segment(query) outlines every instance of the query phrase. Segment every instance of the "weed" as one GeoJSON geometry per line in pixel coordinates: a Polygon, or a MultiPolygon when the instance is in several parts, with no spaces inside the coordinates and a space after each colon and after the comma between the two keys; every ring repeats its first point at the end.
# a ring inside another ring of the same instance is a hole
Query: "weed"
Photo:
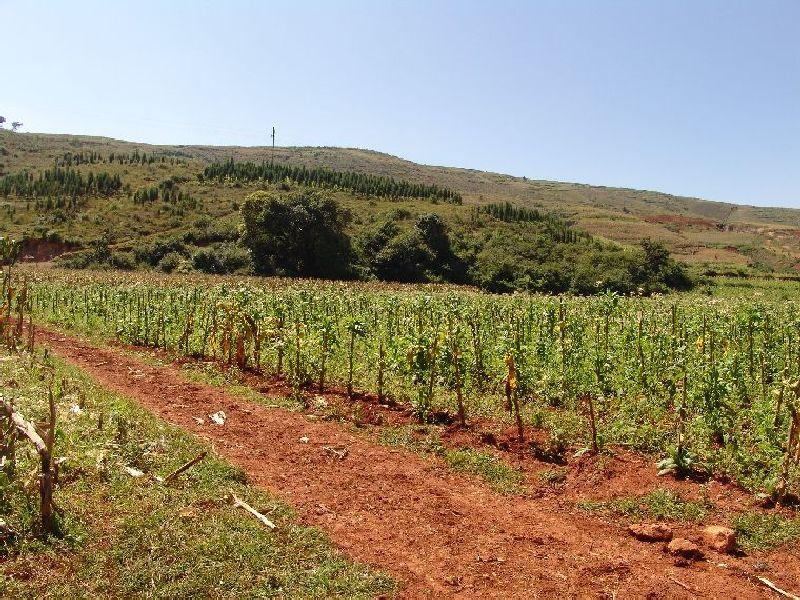
{"type": "Polygon", "coordinates": [[[445,461],[454,469],[470,474],[479,476],[489,484],[495,491],[505,494],[518,494],[523,492],[522,484],[524,480],[524,476],[522,472],[505,464],[501,460],[489,453],[468,449],[446,450],[444,456],[445,461]]]}
{"type": "Polygon", "coordinates": [[[677,492],[665,489],[657,489],[645,495],[618,499],[607,502],[584,501],[577,504],[578,508],[590,512],[612,513],[629,517],[634,520],[648,520],[700,522],[704,520],[708,513],[713,507],[706,501],[697,502],[684,500],[677,492]]]}
{"type": "Polygon", "coordinates": [[[792,519],[776,514],[747,513],[734,518],[733,526],[737,534],[738,542],[744,550],[767,550],[791,542],[800,538],[800,519],[796,518],[792,519]]]}

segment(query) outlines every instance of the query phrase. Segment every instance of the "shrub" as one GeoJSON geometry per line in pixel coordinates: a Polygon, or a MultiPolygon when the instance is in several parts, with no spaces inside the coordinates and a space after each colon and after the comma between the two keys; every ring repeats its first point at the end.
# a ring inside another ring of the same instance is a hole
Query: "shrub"
{"type": "Polygon", "coordinates": [[[158,268],[163,271],[169,273],[173,272],[179,265],[183,259],[183,255],[177,252],[169,252],[160,260],[158,264],[158,268]]]}
{"type": "Polygon", "coordinates": [[[136,267],[136,262],[134,254],[130,252],[112,252],[109,263],[115,268],[125,270],[134,270],[136,267]]]}
{"type": "Polygon", "coordinates": [[[230,243],[224,243],[217,246],[198,249],[192,257],[192,263],[194,268],[200,271],[213,274],[248,273],[252,270],[252,262],[250,252],[246,249],[230,243]]]}
{"type": "Polygon", "coordinates": [[[217,242],[233,242],[237,240],[240,234],[238,225],[231,221],[213,221],[208,216],[203,216],[197,220],[192,228],[184,234],[183,239],[185,243],[203,246],[217,242]]]}
{"type": "Polygon", "coordinates": [[[136,248],[134,252],[135,256],[137,262],[146,264],[152,266],[156,266],[167,254],[176,252],[183,255],[187,251],[184,242],[180,239],[176,238],[157,240],[151,243],[142,245],[136,248]]]}
{"type": "Polygon", "coordinates": [[[351,218],[349,211],[343,209],[331,198],[315,193],[302,193],[287,195],[263,192],[256,192],[247,197],[241,211],[243,222],[242,244],[251,250],[254,269],[258,274],[331,278],[348,278],[352,276],[352,256],[351,241],[345,230],[351,218]]]}

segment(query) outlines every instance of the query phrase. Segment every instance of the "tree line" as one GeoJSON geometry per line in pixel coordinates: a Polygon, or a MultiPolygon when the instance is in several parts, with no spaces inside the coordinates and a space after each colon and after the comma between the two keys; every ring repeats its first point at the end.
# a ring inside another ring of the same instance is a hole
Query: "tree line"
{"type": "Polygon", "coordinates": [[[97,173],[90,172],[85,176],[76,169],[56,167],[44,171],[36,177],[31,173],[26,171],[6,175],[0,179],[0,195],[26,197],[59,196],[110,195],[118,191],[123,186],[119,174],[112,175],[105,171],[97,173]]]}
{"type": "Polygon", "coordinates": [[[200,178],[201,181],[209,181],[247,183],[259,181],[271,183],[279,183],[287,180],[299,184],[317,187],[327,187],[345,190],[358,194],[395,199],[406,198],[418,198],[455,204],[462,204],[462,198],[459,192],[432,184],[423,184],[382,176],[346,171],[337,171],[320,167],[291,166],[264,162],[257,164],[253,162],[236,162],[232,158],[227,161],[214,163],[205,168],[200,178]]]}
{"type": "Polygon", "coordinates": [[[182,191],[174,179],[168,179],[160,182],[158,186],[145,187],[137,189],[131,196],[132,203],[142,205],[148,203],[152,203],[160,199],[167,203],[174,204],[179,204],[188,208],[195,208],[197,205],[197,200],[188,192],[182,191]]]}
{"type": "Polygon", "coordinates": [[[129,153],[111,152],[104,157],[101,153],[96,151],[84,152],[66,152],[62,155],[55,158],[55,165],[62,167],[70,167],[85,164],[101,164],[106,163],[110,164],[117,163],[121,165],[126,164],[148,165],[157,163],[174,165],[179,164],[185,164],[186,161],[177,157],[153,152],[149,154],[136,150],[129,153]]]}
{"type": "Polygon", "coordinates": [[[520,207],[505,201],[505,203],[492,203],[479,207],[479,212],[487,214],[501,221],[509,223],[529,223],[536,222],[543,223],[549,226],[554,236],[558,241],[566,243],[575,243],[593,240],[592,236],[588,233],[575,228],[565,221],[552,213],[540,211],[536,208],[520,207]]]}

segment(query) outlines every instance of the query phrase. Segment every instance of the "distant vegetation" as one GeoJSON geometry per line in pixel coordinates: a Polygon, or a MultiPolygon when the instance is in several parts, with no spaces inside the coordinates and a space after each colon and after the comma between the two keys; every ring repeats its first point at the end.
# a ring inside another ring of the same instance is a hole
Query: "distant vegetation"
{"type": "MultiPolygon", "coordinates": [[[[521,231],[529,221],[536,228],[536,213],[565,221],[571,227],[568,236],[584,234],[632,248],[645,238],[664,243],[674,256],[697,272],[743,270],[747,273],[793,273],[800,267],[800,210],[743,206],[648,191],[531,179],[475,170],[421,165],[370,150],[324,147],[275,148],[274,163],[294,170],[326,170],[365,177],[376,176],[413,185],[431,185],[453,192],[453,202],[461,195],[463,206],[429,196],[384,196],[343,187],[336,183],[306,183],[278,174],[256,182],[231,178],[198,180],[206,167],[228,163],[260,165],[274,157],[266,147],[156,146],[95,137],[22,133],[0,130],[0,176],[27,171],[35,176],[55,166],[86,171],[106,171],[123,179],[123,194],[78,197],[25,202],[25,197],[0,195],[0,230],[18,237],[58,235],[84,248],[107,233],[115,245],[148,238],[181,236],[201,217],[233,221],[247,194],[257,190],[297,192],[308,188],[326,192],[354,214],[349,233],[354,239],[393,208],[388,203],[413,214],[436,213],[447,223],[455,243],[459,235],[482,236],[489,230],[521,231]],[[134,192],[154,187],[175,175],[185,179],[180,190],[198,200],[196,208],[161,202],[131,203],[134,192]],[[492,213],[480,210],[489,203],[497,206],[492,213]],[[78,210],[47,209],[48,204],[78,210]],[[482,211],[473,223],[471,210],[482,211]],[[508,203],[516,214],[505,213],[508,203]]],[[[410,226],[413,216],[403,222],[410,226]]]]}
{"type": "Polygon", "coordinates": [[[684,268],[676,263],[661,244],[645,241],[639,251],[629,251],[610,244],[595,243],[562,224],[554,230],[551,221],[543,218],[533,228],[527,222],[523,229],[485,228],[486,236],[468,236],[457,230],[453,237],[447,223],[437,214],[422,214],[411,220],[410,226],[404,224],[407,215],[395,212],[385,215],[360,233],[353,244],[347,231],[352,216],[332,200],[316,193],[285,195],[257,191],[248,197],[242,209],[243,223],[242,245],[251,251],[254,271],[258,274],[331,278],[356,278],[403,282],[441,282],[473,284],[495,292],[518,291],[592,293],[607,290],[648,293],[690,288],[692,283],[684,268]]]}
{"type": "MultiPolygon", "coordinates": [[[[510,223],[487,216],[473,215],[473,221],[448,221],[437,213],[394,210],[381,213],[356,226],[357,216],[322,191],[309,188],[297,191],[258,191],[248,196],[241,208],[240,220],[217,222],[203,218],[197,219],[192,228],[180,234],[137,243],[130,251],[112,245],[112,239],[102,238],[93,242],[91,248],[65,256],[60,263],[70,268],[109,267],[128,269],[155,267],[166,272],[200,271],[217,274],[239,273],[332,279],[354,279],[417,283],[434,282],[466,284],[501,293],[520,291],[552,293],[592,294],[609,290],[621,293],[652,293],[693,287],[685,267],[674,261],[662,244],[645,240],[638,249],[626,249],[614,244],[598,241],[552,217],[510,223]]],[[[132,201],[147,204],[178,198],[178,204],[166,204],[176,215],[194,206],[194,198],[163,183],[159,186],[136,191],[132,201]]]]}
{"type": "Polygon", "coordinates": [[[85,178],[81,172],[73,169],[56,167],[44,171],[37,177],[27,171],[5,176],[0,179],[0,196],[10,196],[35,197],[65,195],[72,196],[81,196],[90,194],[103,195],[109,195],[117,191],[123,186],[119,175],[112,175],[105,171],[96,173],[90,171],[85,178]]]}
{"type": "Polygon", "coordinates": [[[543,212],[535,208],[518,207],[507,201],[506,203],[492,203],[480,207],[480,211],[490,215],[501,221],[513,223],[528,222],[539,222],[548,224],[560,241],[571,243],[591,240],[592,236],[585,232],[572,227],[564,220],[551,213],[543,212]]]}
{"type": "Polygon", "coordinates": [[[532,292],[590,294],[611,290],[621,293],[649,293],[688,288],[692,283],[686,272],[657,241],[623,246],[597,238],[550,210],[508,202],[493,202],[463,207],[461,194],[451,187],[396,177],[339,168],[235,159],[213,161],[213,154],[199,156],[190,148],[141,150],[125,144],[84,145],[68,143],[51,147],[24,144],[29,138],[24,135],[4,139],[0,155],[15,171],[0,179],[0,217],[5,232],[27,240],[24,255],[43,260],[67,251],[58,261],[65,267],[84,268],[155,269],[166,272],[232,273],[403,282],[437,282],[473,285],[492,292],[532,292]]]}
{"type": "Polygon", "coordinates": [[[402,210],[384,213],[354,231],[354,215],[325,194],[310,190],[298,192],[253,192],[242,205],[240,227],[233,221],[221,222],[199,219],[193,228],[180,235],[137,244],[130,253],[109,247],[109,240],[100,240],[89,250],[72,254],[61,261],[64,266],[79,268],[108,266],[125,269],[154,268],[167,272],[192,270],[216,274],[234,273],[334,279],[354,279],[417,283],[434,282],[468,284],[499,293],[518,291],[588,294],[611,290],[623,293],[649,293],[691,288],[692,282],[684,267],[675,262],[661,244],[645,240],[639,249],[631,250],[552,230],[548,221],[499,226],[491,222],[472,227],[452,226],[436,213],[413,214],[402,210]]]}
{"type": "Polygon", "coordinates": [[[462,203],[461,195],[455,191],[435,185],[420,184],[381,176],[345,171],[336,171],[325,168],[311,168],[267,163],[239,162],[232,160],[213,164],[205,168],[202,176],[203,180],[232,181],[243,183],[256,182],[279,183],[287,180],[294,183],[317,187],[331,187],[359,194],[390,198],[421,198],[458,204],[462,203]]]}

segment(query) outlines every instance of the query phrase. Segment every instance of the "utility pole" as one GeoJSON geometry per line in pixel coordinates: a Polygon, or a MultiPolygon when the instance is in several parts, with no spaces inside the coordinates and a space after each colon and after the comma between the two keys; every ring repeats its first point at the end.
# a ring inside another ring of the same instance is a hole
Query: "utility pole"
{"type": "Polygon", "coordinates": [[[272,145],[271,162],[271,166],[274,166],[275,143],[275,128],[273,125],[272,129],[272,133],[271,135],[272,141],[272,145]]]}

